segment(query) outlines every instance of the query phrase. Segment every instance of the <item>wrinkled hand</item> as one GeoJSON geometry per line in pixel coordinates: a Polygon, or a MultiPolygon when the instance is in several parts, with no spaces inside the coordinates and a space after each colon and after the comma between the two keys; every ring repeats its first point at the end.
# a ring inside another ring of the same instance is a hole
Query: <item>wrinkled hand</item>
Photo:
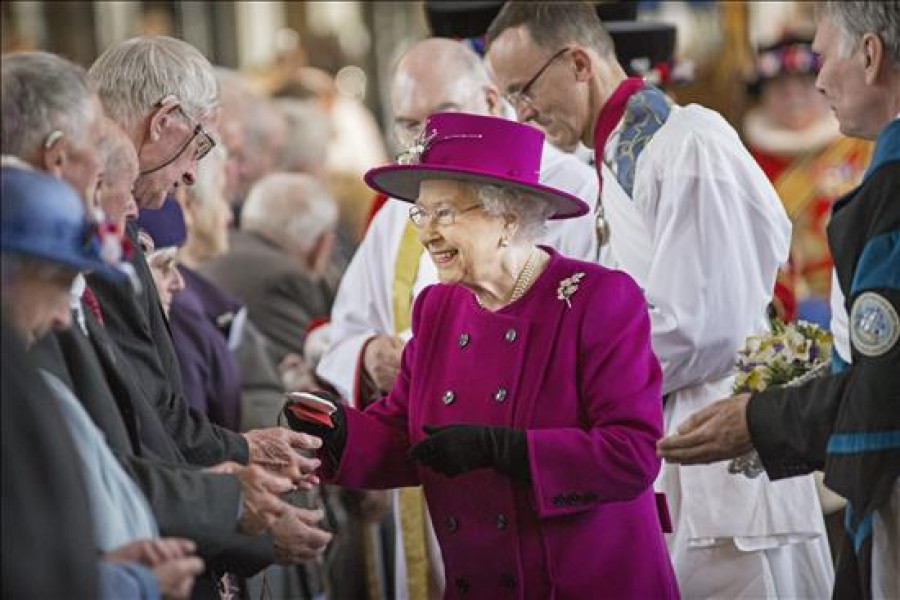
{"type": "Polygon", "coordinates": [[[164,562],[188,556],[195,552],[196,546],[193,541],[182,538],[156,538],[154,539],[145,539],[134,541],[106,553],[103,558],[109,562],[125,562],[138,563],[151,568],[164,562]]]}
{"type": "Polygon", "coordinates": [[[302,455],[297,451],[314,450],[321,446],[321,440],[312,436],[281,427],[272,428],[252,430],[243,434],[248,441],[251,464],[260,466],[275,474],[287,477],[301,489],[309,490],[320,483],[314,472],[320,465],[320,460],[302,455]]]}
{"type": "Polygon", "coordinates": [[[527,445],[524,432],[505,427],[493,427],[463,424],[456,424],[440,427],[425,425],[423,429],[428,437],[412,447],[409,452],[410,458],[417,460],[433,470],[448,476],[453,477],[477,469],[493,467],[500,472],[523,481],[528,478],[527,445]]]}
{"type": "Polygon", "coordinates": [[[657,444],[657,455],[673,463],[688,464],[705,464],[735,458],[753,450],[746,415],[750,394],[741,394],[717,402],[699,411],[678,427],[677,433],[662,439],[657,444]]]}
{"type": "Polygon", "coordinates": [[[249,535],[257,535],[269,528],[271,524],[284,514],[289,505],[282,501],[279,496],[293,489],[293,485],[288,479],[274,475],[257,466],[252,465],[248,467],[239,467],[235,474],[241,485],[242,493],[242,513],[238,525],[238,530],[249,535]]]}
{"type": "Polygon", "coordinates": [[[388,393],[392,388],[400,368],[402,351],[405,343],[398,337],[381,335],[373,338],[366,344],[363,359],[363,368],[381,393],[388,393]]]}
{"type": "Polygon", "coordinates": [[[323,510],[309,510],[291,506],[271,527],[275,551],[275,559],[278,564],[285,565],[297,564],[320,557],[333,536],[331,534],[317,527],[324,517],[323,510]]]}

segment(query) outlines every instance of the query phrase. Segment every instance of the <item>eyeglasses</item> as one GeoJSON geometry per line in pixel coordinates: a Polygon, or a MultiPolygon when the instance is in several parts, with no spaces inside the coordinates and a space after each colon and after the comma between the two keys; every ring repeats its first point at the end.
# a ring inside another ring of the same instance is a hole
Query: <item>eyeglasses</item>
{"type": "Polygon", "coordinates": [[[530,89],[555,60],[560,57],[568,51],[570,47],[566,47],[553,54],[535,74],[535,75],[524,84],[520,90],[509,92],[503,94],[504,99],[516,108],[522,104],[529,106],[533,105],[534,99],[530,93],[530,89]]]}
{"type": "MultiPolygon", "coordinates": [[[[160,170],[168,166],[177,160],[196,140],[197,142],[194,152],[194,160],[200,162],[216,145],[214,139],[205,131],[200,123],[196,121],[186,114],[180,105],[175,108],[187,121],[195,124],[192,134],[176,153],[168,160],[157,166],[148,170],[142,171],[141,175],[149,174],[160,170]]],[[[164,106],[164,101],[157,106],[164,106]]]]}
{"type": "Polygon", "coordinates": [[[418,205],[413,205],[409,211],[409,216],[410,220],[416,228],[421,229],[425,227],[432,219],[440,226],[448,226],[454,224],[457,216],[484,206],[480,203],[463,209],[458,210],[450,207],[440,207],[432,211],[430,211],[418,205]]]}

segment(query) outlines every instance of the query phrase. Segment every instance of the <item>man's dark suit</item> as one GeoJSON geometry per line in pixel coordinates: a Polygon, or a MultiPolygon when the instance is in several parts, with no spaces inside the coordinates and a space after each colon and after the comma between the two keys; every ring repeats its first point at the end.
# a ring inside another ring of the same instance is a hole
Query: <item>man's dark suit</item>
{"type": "Polygon", "coordinates": [[[2,598],[94,598],[97,594],[97,562],[99,558],[94,541],[87,496],[79,474],[81,469],[73,443],[55,403],[49,401],[52,394],[26,358],[24,346],[4,319],[0,329],[2,348],[0,352],[0,370],[2,414],[0,418],[2,450],[2,510],[2,598]]]}
{"type": "MultiPolygon", "coordinates": [[[[233,476],[206,473],[188,465],[178,449],[168,436],[157,413],[122,366],[125,361],[103,327],[94,318],[85,305],[84,314],[88,337],[76,326],[42,339],[32,354],[42,367],[55,374],[72,389],[94,421],[103,432],[109,445],[125,469],[139,485],[147,498],[157,519],[162,535],[190,538],[197,543],[199,553],[214,571],[227,571],[249,576],[274,561],[271,537],[267,535],[253,538],[234,533],[240,506],[240,486],[233,476]]],[[[195,597],[214,597],[215,578],[208,575],[197,582],[195,597]]]]}
{"type": "Polygon", "coordinates": [[[231,236],[229,252],[208,262],[200,268],[200,273],[245,304],[248,316],[269,342],[272,361],[276,366],[289,352],[301,355],[305,332],[310,321],[317,318],[327,318],[331,309],[322,283],[313,279],[305,272],[278,247],[255,233],[236,232],[231,236]]]}
{"type": "MultiPolygon", "coordinates": [[[[246,465],[249,459],[248,444],[243,436],[212,424],[205,415],[188,407],[182,392],[180,372],[170,333],[149,268],[142,252],[137,248],[132,262],[143,289],[136,295],[129,284],[113,283],[88,274],[89,285],[98,298],[104,317],[106,330],[126,361],[120,368],[129,372],[137,386],[151,401],[168,433],[188,463],[201,466],[209,466],[230,460],[246,465]]],[[[134,230],[129,228],[129,233],[134,240],[134,230]]]]}

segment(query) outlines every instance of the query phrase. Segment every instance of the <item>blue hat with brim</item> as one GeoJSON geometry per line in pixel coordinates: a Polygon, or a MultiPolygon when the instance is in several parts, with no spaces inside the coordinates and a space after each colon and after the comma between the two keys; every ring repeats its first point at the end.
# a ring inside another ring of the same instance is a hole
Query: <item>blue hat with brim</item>
{"type": "Polygon", "coordinates": [[[104,261],[100,253],[101,247],[96,225],[87,216],[85,206],[79,194],[69,185],[45,173],[14,167],[2,167],[2,194],[0,198],[0,251],[41,260],[78,271],[92,271],[108,279],[123,280],[128,276],[123,271],[104,261]]]}

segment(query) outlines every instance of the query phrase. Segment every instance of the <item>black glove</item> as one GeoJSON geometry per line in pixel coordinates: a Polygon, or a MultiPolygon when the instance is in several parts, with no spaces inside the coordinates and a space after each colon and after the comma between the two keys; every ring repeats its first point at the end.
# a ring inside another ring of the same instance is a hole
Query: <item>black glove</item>
{"type": "Polygon", "coordinates": [[[339,466],[346,442],[346,427],[343,404],[340,398],[328,392],[322,391],[315,391],[316,395],[328,400],[334,404],[337,410],[330,416],[334,427],[327,427],[309,420],[299,418],[290,408],[295,402],[291,400],[286,401],[282,411],[290,429],[315,436],[322,440],[324,450],[328,459],[332,461],[333,466],[339,466]]]}
{"type": "Polygon", "coordinates": [[[494,427],[459,424],[440,427],[425,425],[423,429],[429,436],[411,448],[408,454],[411,458],[442,474],[452,477],[472,470],[484,468],[493,468],[515,480],[522,482],[530,482],[526,433],[507,427],[494,427]]]}

